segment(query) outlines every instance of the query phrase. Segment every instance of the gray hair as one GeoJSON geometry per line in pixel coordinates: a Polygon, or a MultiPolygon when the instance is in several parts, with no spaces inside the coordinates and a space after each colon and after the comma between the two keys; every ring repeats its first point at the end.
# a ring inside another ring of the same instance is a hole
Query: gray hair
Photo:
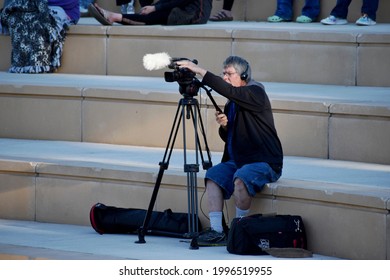
{"type": "Polygon", "coordinates": [[[223,66],[224,68],[231,67],[233,67],[243,80],[247,81],[251,80],[251,68],[248,62],[244,59],[238,56],[230,56],[224,61],[223,66]]]}

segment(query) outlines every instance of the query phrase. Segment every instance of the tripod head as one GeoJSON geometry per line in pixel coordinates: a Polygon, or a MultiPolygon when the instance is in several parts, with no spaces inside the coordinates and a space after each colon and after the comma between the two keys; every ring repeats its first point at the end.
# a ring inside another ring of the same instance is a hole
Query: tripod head
{"type": "MultiPolygon", "coordinates": [[[[177,81],[179,85],[179,91],[185,99],[192,99],[193,97],[198,95],[198,92],[200,88],[204,89],[216,110],[217,111],[221,113],[223,112],[217,104],[211,94],[211,89],[207,87],[200,81],[196,78],[194,73],[194,75],[190,80],[177,81]]],[[[183,68],[179,70],[182,70],[186,68],[183,68]]],[[[188,70],[188,71],[192,73],[194,72],[192,72],[188,70]]]]}
{"type": "Polygon", "coordinates": [[[199,90],[202,85],[202,84],[199,80],[194,77],[189,81],[178,81],[179,87],[179,91],[181,95],[185,98],[193,98],[193,97],[198,95],[199,90]]]}

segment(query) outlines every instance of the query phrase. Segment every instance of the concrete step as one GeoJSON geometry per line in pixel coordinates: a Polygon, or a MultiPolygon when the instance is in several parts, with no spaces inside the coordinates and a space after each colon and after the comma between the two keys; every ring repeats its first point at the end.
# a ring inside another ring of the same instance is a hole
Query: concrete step
{"type": "MultiPolygon", "coordinates": [[[[59,74],[31,75],[0,72],[0,137],[104,143],[154,147],[165,147],[167,143],[179,100],[183,97],[178,93],[178,83],[166,83],[163,78],[93,75],[59,74]]],[[[276,126],[286,155],[390,164],[390,143],[388,139],[390,132],[390,87],[354,87],[281,83],[264,83],[273,107],[276,126]]],[[[214,115],[215,110],[205,92],[200,90],[198,97],[201,109],[201,114],[209,146],[212,151],[221,151],[223,146],[218,135],[214,115]]],[[[212,92],[219,106],[223,106],[227,100],[212,92]]],[[[177,141],[179,147],[184,143],[180,132],[177,141]]],[[[191,126],[187,131],[189,135],[187,139],[193,139],[191,126]]],[[[193,147],[193,141],[188,141],[189,147],[193,147]]]]}
{"type": "MultiPolygon", "coordinates": [[[[172,26],[123,26],[116,24],[112,26],[101,26],[94,18],[82,18],[77,26],[72,26],[68,32],[62,59],[62,65],[58,71],[62,73],[131,76],[143,76],[162,77],[163,71],[148,71],[143,68],[142,60],[145,54],[151,53],[166,52],[173,57],[185,57],[198,60],[201,65],[216,73],[221,72],[221,63],[229,54],[244,56],[251,63],[253,77],[259,81],[270,82],[343,85],[348,86],[390,86],[390,82],[387,75],[390,71],[390,24],[380,24],[367,28],[361,27],[351,24],[344,26],[331,27],[316,23],[305,25],[294,23],[271,24],[264,22],[210,22],[204,25],[172,26]]],[[[11,45],[9,36],[0,36],[0,70],[5,71],[10,67],[11,45]]]]}
{"type": "MultiPolygon", "coordinates": [[[[234,20],[241,21],[266,21],[268,17],[274,14],[276,7],[276,1],[245,0],[247,1],[235,1],[232,9],[234,20]]],[[[377,23],[390,23],[390,17],[388,12],[390,9],[390,3],[386,1],[380,1],[377,13],[377,23]]],[[[352,1],[348,10],[348,16],[347,18],[349,22],[354,23],[361,15],[361,1],[352,1]]],[[[327,17],[335,5],[336,1],[320,1],[320,14],[317,20],[327,17]]],[[[107,9],[120,12],[120,8],[116,5],[115,1],[96,0],[96,2],[101,6],[107,9]]],[[[301,14],[301,10],[304,5],[305,0],[294,0],[293,4],[294,15],[294,19],[301,14]]],[[[222,7],[223,1],[215,0],[217,1],[213,1],[213,13],[219,11],[222,7]]],[[[136,2],[136,9],[140,8],[136,2]]]]}
{"type": "MultiPolygon", "coordinates": [[[[276,1],[245,0],[247,1],[239,1],[234,3],[232,11],[235,20],[244,21],[266,21],[267,17],[274,14],[276,7],[276,1]]],[[[388,12],[390,9],[390,3],[387,1],[380,1],[377,13],[377,23],[390,23],[390,17],[388,12]]],[[[355,22],[357,18],[359,18],[361,14],[361,2],[353,0],[348,9],[348,20],[351,22],[355,22]]],[[[328,16],[335,4],[335,1],[320,1],[320,11],[319,20],[328,16]]],[[[120,12],[120,7],[116,6],[116,2],[114,1],[97,0],[96,2],[102,7],[110,10],[120,12]]],[[[304,0],[294,0],[294,18],[300,15],[302,8],[304,5],[304,0]]],[[[213,1],[213,12],[219,11],[222,7],[223,1],[215,0],[217,1],[213,1]]],[[[139,10],[139,5],[137,1],[135,1],[136,9],[139,10]]],[[[4,0],[0,0],[0,7],[3,7],[4,0]]]]}
{"type": "MultiPolygon", "coordinates": [[[[232,255],[227,252],[226,247],[204,247],[197,250],[189,250],[189,241],[184,239],[171,238],[154,236],[146,236],[146,244],[138,244],[134,243],[139,239],[136,235],[123,235],[113,234],[99,235],[90,227],[86,226],[33,222],[29,221],[7,220],[0,220],[0,260],[179,260],[279,260],[269,255],[255,256],[232,255]]],[[[302,260],[335,260],[337,258],[314,254],[312,258],[302,260]]]]}
{"type": "MultiPolygon", "coordinates": [[[[0,139],[0,218],[64,224],[89,225],[89,211],[92,205],[98,202],[119,207],[147,209],[158,171],[158,162],[162,161],[164,149],[130,146],[60,141],[26,140],[16,139],[0,139]]],[[[265,213],[296,214],[302,216],[308,233],[308,248],[317,254],[350,259],[390,259],[389,227],[390,189],[390,165],[385,165],[295,157],[286,157],[282,177],[278,182],[267,185],[262,192],[255,197],[250,213],[265,213]]],[[[187,212],[187,182],[186,175],[183,171],[183,151],[175,148],[168,169],[164,174],[156,202],[155,210],[163,210],[169,208],[177,212],[187,212]]],[[[201,213],[208,213],[206,203],[202,198],[204,170],[200,170],[197,176],[197,183],[201,224],[208,226],[207,218],[201,213]]],[[[226,205],[225,213],[229,223],[234,214],[234,206],[230,200],[226,205]]],[[[221,154],[212,151],[212,160],[214,164],[219,162],[221,154]]],[[[188,162],[194,163],[194,151],[187,151],[188,162]]]]}

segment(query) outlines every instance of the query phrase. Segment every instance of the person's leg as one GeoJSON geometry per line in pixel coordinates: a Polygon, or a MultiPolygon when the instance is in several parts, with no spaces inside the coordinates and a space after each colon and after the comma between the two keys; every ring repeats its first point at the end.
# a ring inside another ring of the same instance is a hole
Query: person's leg
{"type": "Polygon", "coordinates": [[[337,0],[336,6],[331,10],[330,16],[326,18],[321,20],[321,23],[327,25],[334,25],[347,24],[348,22],[346,18],[347,18],[348,12],[348,8],[352,0],[337,0]]]}
{"type": "Polygon", "coordinates": [[[375,21],[376,21],[376,15],[378,8],[379,4],[379,0],[363,0],[363,3],[361,11],[362,14],[366,14],[369,18],[375,21]]]}
{"type": "Polygon", "coordinates": [[[330,14],[331,15],[337,18],[346,19],[348,14],[348,9],[350,4],[352,0],[337,0],[336,6],[333,8],[330,14]]]}
{"type": "Polygon", "coordinates": [[[100,7],[98,4],[94,3],[89,5],[88,8],[89,13],[98,21],[102,24],[105,25],[111,25],[115,22],[121,22],[122,20],[122,14],[106,10],[100,7]]]}
{"type": "Polygon", "coordinates": [[[237,178],[234,182],[234,191],[233,196],[235,200],[235,206],[239,209],[246,211],[244,210],[249,210],[251,204],[252,198],[249,194],[247,188],[245,184],[241,179],[237,178]]]}
{"type": "Polygon", "coordinates": [[[119,23],[126,25],[166,25],[168,20],[169,12],[170,11],[156,11],[152,13],[146,15],[136,14],[126,14],[122,15],[122,19],[119,23]]]}
{"type": "Polygon", "coordinates": [[[235,200],[236,212],[236,217],[244,217],[248,215],[249,214],[252,198],[249,194],[247,188],[244,183],[241,179],[237,178],[234,183],[234,191],[233,196],[235,200]]]}
{"type": "Polygon", "coordinates": [[[262,190],[265,184],[276,181],[280,178],[281,174],[277,173],[273,170],[269,164],[262,162],[247,164],[238,169],[234,175],[234,189],[233,196],[235,199],[235,205],[239,210],[240,214],[235,216],[243,216],[243,213],[249,214],[248,213],[251,205],[252,199],[256,194],[262,190]]]}
{"type": "Polygon", "coordinates": [[[206,173],[205,179],[206,193],[208,201],[210,224],[210,228],[200,233],[199,237],[197,239],[198,246],[222,246],[226,245],[226,234],[223,227],[223,204],[225,199],[229,199],[233,193],[234,187],[233,180],[233,176],[237,169],[233,161],[218,164],[209,169],[206,173]]]}
{"type": "MultiPolygon", "coordinates": [[[[220,163],[214,166],[207,170],[205,177],[205,181],[206,193],[208,201],[208,208],[209,212],[220,212],[222,216],[222,213],[224,200],[230,199],[232,195],[234,190],[233,177],[237,169],[236,164],[232,161],[227,161],[229,162],[220,163]]],[[[222,219],[210,225],[211,228],[221,228],[222,223],[222,219]]]]}
{"type": "Polygon", "coordinates": [[[206,190],[208,201],[208,208],[210,212],[215,212],[222,211],[223,209],[223,193],[221,187],[219,186],[214,182],[210,180],[207,180],[206,185],[206,190]]]}
{"type": "Polygon", "coordinates": [[[206,191],[208,202],[209,215],[210,221],[210,228],[218,232],[223,232],[222,216],[223,206],[223,200],[224,202],[222,189],[214,182],[210,180],[207,180],[206,187],[206,191]]]}
{"type": "Polygon", "coordinates": [[[292,7],[292,1],[294,0],[277,0],[277,5],[276,10],[273,16],[267,18],[269,22],[274,22],[291,21],[292,19],[293,14],[292,7]]]}
{"type": "Polygon", "coordinates": [[[146,15],[136,14],[123,14],[109,11],[104,9],[100,7],[96,4],[89,6],[91,14],[99,21],[106,26],[115,22],[125,25],[155,25],[166,24],[169,15],[169,11],[157,11],[146,15]],[[96,10],[96,12],[93,11],[96,10]]]}
{"type": "Polygon", "coordinates": [[[318,16],[320,12],[320,1],[318,0],[306,0],[305,3],[304,7],[302,9],[302,15],[307,17],[313,20],[314,21],[318,16]]]}
{"type": "Polygon", "coordinates": [[[231,11],[234,3],[234,0],[224,0],[223,3],[223,10],[230,11],[231,11]]]}
{"type": "Polygon", "coordinates": [[[275,14],[276,15],[286,20],[291,20],[293,15],[292,6],[292,1],[294,0],[278,0],[277,2],[277,6],[275,14]]]}
{"type": "Polygon", "coordinates": [[[234,0],[224,0],[223,4],[223,8],[215,14],[210,17],[209,20],[212,21],[232,21],[233,19],[232,12],[231,12],[234,2],[234,0]]]}

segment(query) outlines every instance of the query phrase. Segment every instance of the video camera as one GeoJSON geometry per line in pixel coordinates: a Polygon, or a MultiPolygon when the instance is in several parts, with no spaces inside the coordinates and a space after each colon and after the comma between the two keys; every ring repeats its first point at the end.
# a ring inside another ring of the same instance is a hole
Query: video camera
{"type": "Polygon", "coordinates": [[[191,61],[196,64],[199,62],[196,60],[191,60],[187,58],[173,58],[167,67],[175,70],[171,72],[165,72],[164,77],[166,82],[178,82],[179,86],[179,92],[185,97],[193,97],[197,95],[201,84],[199,80],[195,78],[196,74],[187,68],[180,68],[176,63],[177,61],[186,60],[191,61]]]}

